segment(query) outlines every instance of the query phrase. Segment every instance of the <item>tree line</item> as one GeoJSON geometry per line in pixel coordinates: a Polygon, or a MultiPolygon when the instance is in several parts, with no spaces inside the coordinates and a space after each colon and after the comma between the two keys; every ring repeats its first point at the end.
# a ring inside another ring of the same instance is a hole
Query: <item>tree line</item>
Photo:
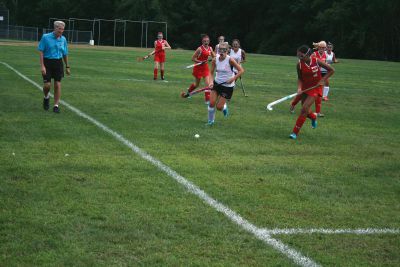
{"type": "Polygon", "coordinates": [[[215,43],[217,36],[222,35],[226,36],[228,41],[236,38],[240,40],[243,48],[249,52],[282,55],[294,55],[297,47],[301,45],[323,40],[333,42],[338,57],[400,61],[400,21],[398,17],[400,13],[400,0],[334,0],[330,1],[322,0],[249,0],[245,1],[235,0],[216,1],[198,0],[185,1],[179,0],[29,0],[3,0],[4,5],[10,10],[11,23],[21,25],[30,26],[47,27],[49,17],[105,18],[112,19],[117,18],[135,20],[155,20],[168,22],[168,40],[173,46],[188,49],[194,49],[200,42],[200,34],[207,33],[215,43]]]}

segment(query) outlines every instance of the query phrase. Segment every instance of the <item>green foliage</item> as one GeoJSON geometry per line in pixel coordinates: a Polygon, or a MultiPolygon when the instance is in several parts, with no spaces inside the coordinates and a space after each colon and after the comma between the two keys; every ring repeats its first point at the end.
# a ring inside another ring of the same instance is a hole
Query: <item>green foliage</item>
{"type": "Polygon", "coordinates": [[[215,1],[145,0],[90,0],[86,1],[76,0],[39,0],[35,1],[25,0],[3,0],[11,11],[11,17],[14,24],[33,26],[46,26],[49,17],[112,18],[122,18],[134,20],[161,20],[169,22],[169,41],[176,47],[188,48],[193,49],[199,44],[199,33],[209,33],[215,45],[217,36],[224,35],[230,40],[238,37],[247,51],[271,54],[292,55],[296,47],[302,44],[310,44],[314,41],[324,40],[333,42],[336,46],[336,51],[339,57],[362,58],[400,61],[400,22],[398,18],[400,11],[400,0],[373,0],[369,1],[355,0],[335,0],[331,1],[315,0],[303,0],[299,1],[285,0],[253,0],[249,1],[229,0],[224,1],[223,7],[215,1]]]}

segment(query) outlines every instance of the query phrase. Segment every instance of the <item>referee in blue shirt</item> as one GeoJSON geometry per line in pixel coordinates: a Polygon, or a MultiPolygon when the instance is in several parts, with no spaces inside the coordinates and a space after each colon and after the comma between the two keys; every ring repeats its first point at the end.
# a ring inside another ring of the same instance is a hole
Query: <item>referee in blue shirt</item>
{"type": "Polygon", "coordinates": [[[43,107],[45,110],[49,110],[49,93],[51,86],[51,79],[54,79],[54,104],[53,111],[56,113],[60,113],[59,102],[61,95],[61,80],[64,75],[63,59],[64,61],[67,75],[70,75],[70,67],[68,64],[68,48],[66,38],[62,36],[65,27],[65,23],[61,21],[54,21],[54,31],[43,35],[40,41],[38,48],[40,55],[40,62],[44,85],[43,90],[44,94],[43,107]]]}

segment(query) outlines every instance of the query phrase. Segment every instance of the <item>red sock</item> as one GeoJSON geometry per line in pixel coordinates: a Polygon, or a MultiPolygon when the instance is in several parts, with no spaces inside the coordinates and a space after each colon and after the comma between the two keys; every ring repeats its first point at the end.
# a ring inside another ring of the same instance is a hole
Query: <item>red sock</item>
{"type": "Polygon", "coordinates": [[[317,118],[317,117],[315,113],[311,112],[310,112],[307,117],[311,119],[312,120],[318,119],[317,118]]]}
{"type": "Polygon", "coordinates": [[[293,133],[295,133],[297,135],[299,132],[302,126],[306,120],[306,117],[305,117],[301,115],[300,115],[297,120],[295,125],[293,129],[293,133]]]}
{"type": "Polygon", "coordinates": [[[157,79],[158,71],[156,67],[154,70],[154,79],[157,79]]]}
{"type": "Polygon", "coordinates": [[[195,84],[192,83],[188,89],[188,92],[192,92],[196,87],[195,84]]]}
{"type": "Polygon", "coordinates": [[[291,103],[292,106],[296,106],[298,102],[302,99],[302,95],[297,95],[293,100],[291,103]]]}
{"type": "Polygon", "coordinates": [[[164,79],[164,70],[161,70],[161,79],[164,79]]]}
{"type": "Polygon", "coordinates": [[[205,100],[206,102],[210,100],[210,92],[205,92],[205,100]]]}
{"type": "Polygon", "coordinates": [[[316,113],[320,113],[321,109],[321,107],[322,97],[318,96],[315,101],[315,107],[316,113]]]}

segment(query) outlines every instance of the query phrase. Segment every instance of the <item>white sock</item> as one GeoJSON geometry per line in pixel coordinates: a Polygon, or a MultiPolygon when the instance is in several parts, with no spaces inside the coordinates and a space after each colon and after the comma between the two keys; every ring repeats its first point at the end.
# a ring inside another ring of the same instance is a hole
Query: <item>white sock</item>
{"type": "Polygon", "coordinates": [[[45,99],[49,99],[50,98],[50,94],[49,93],[45,96],[44,97],[45,99]]]}
{"type": "Polygon", "coordinates": [[[224,110],[228,109],[227,108],[227,103],[225,103],[223,109],[224,110]]]}
{"type": "Polygon", "coordinates": [[[215,119],[215,108],[211,108],[209,105],[208,110],[208,120],[210,121],[214,121],[215,119]]]}
{"type": "Polygon", "coordinates": [[[54,106],[54,107],[58,107],[58,104],[57,104],[55,105],[54,106]]]}
{"type": "Polygon", "coordinates": [[[323,93],[323,97],[327,97],[329,93],[329,86],[324,86],[323,93]]]}

